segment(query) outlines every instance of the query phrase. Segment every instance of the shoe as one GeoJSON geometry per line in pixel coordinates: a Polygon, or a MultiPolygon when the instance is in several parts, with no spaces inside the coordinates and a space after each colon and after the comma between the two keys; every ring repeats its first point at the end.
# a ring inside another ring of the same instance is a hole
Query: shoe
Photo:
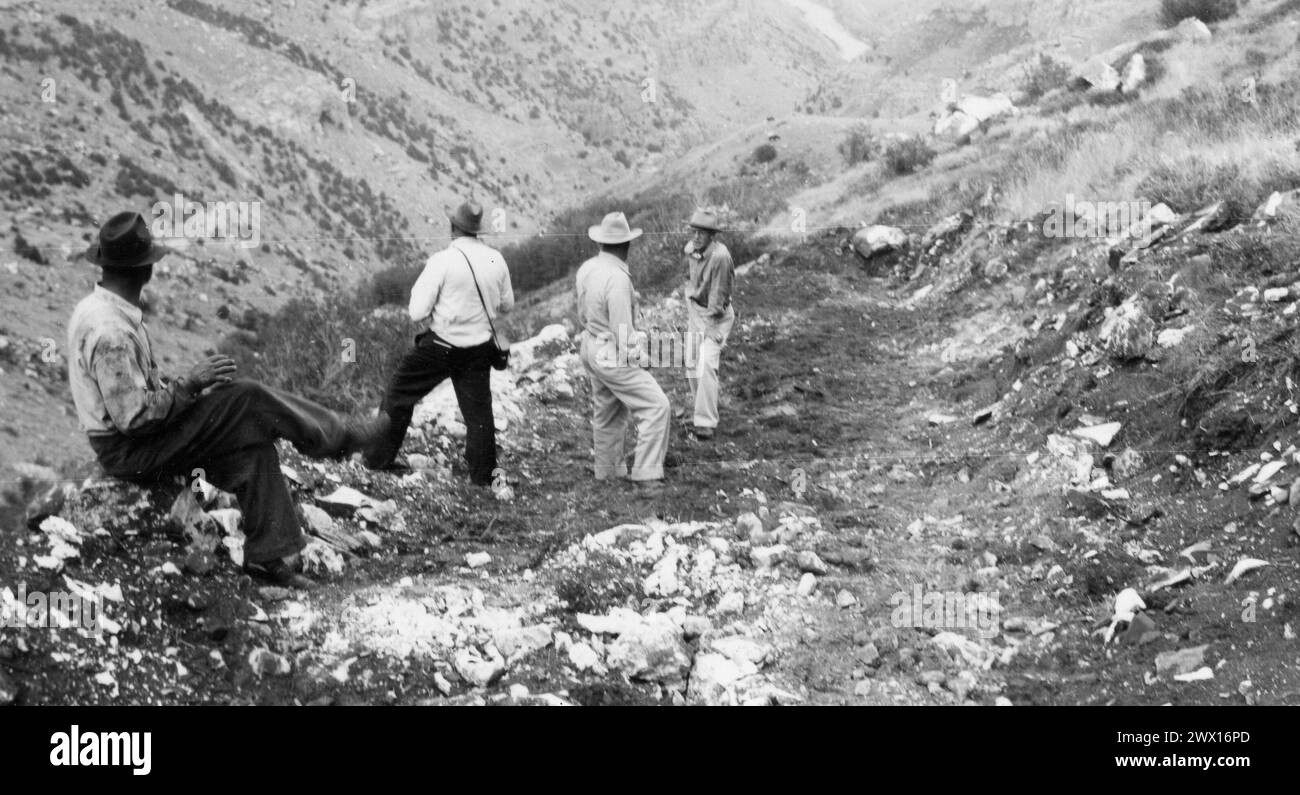
{"type": "Polygon", "coordinates": [[[295,554],[284,558],[280,558],[264,563],[256,563],[246,562],[243,567],[245,572],[254,578],[277,586],[302,590],[310,590],[315,588],[317,584],[312,580],[301,573],[302,564],[300,556],[295,554]]]}
{"type": "Polygon", "coordinates": [[[389,462],[379,463],[382,445],[386,443],[391,429],[391,419],[387,413],[382,412],[375,417],[367,419],[350,419],[347,424],[346,436],[344,451],[347,456],[357,452],[361,452],[367,465],[373,468],[384,468],[389,462]]]}
{"type": "Polygon", "coordinates": [[[702,441],[710,440],[714,438],[715,432],[713,428],[693,426],[691,432],[696,438],[702,441]]]}

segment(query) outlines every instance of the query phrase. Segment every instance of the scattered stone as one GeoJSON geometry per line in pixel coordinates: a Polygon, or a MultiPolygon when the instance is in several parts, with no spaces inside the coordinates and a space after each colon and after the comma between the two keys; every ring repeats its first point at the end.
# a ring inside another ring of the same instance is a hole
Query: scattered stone
{"type": "Polygon", "coordinates": [[[452,685],[441,672],[435,672],[433,678],[434,684],[438,691],[445,697],[450,695],[452,691],[452,685]]]}
{"type": "Polygon", "coordinates": [[[758,516],[751,512],[746,512],[738,516],[736,520],[735,527],[737,536],[743,540],[749,539],[758,534],[762,533],[764,529],[761,521],[758,516]]]}
{"type": "Polygon", "coordinates": [[[841,589],[836,596],[836,605],[841,608],[847,608],[857,604],[858,600],[851,592],[846,589],[841,589]]]}
{"type": "Polygon", "coordinates": [[[707,617],[699,616],[687,616],[682,623],[683,635],[688,641],[702,636],[710,632],[713,628],[713,624],[707,617]]]}
{"type": "Polygon", "coordinates": [[[1211,668],[1204,666],[1196,670],[1185,673],[1177,674],[1173,677],[1176,681],[1183,682],[1191,682],[1209,680],[1214,678],[1214,674],[1211,668]]]}
{"type": "Polygon", "coordinates": [[[798,553],[796,559],[796,563],[800,571],[820,576],[824,576],[829,572],[829,568],[825,562],[814,552],[810,550],[805,550],[798,553]]]}
{"type": "Polygon", "coordinates": [[[710,644],[713,651],[720,653],[732,660],[742,667],[752,666],[756,669],[769,663],[775,658],[775,650],[771,645],[742,636],[733,636],[714,639],[710,644]]]}
{"type": "Polygon", "coordinates": [[[521,628],[501,629],[492,634],[493,643],[508,662],[512,662],[548,646],[552,642],[553,632],[549,626],[541,624],[521,628]]]}
{"type": "Polygon", "coordinates": [[[1243,558],[1237,562],[1225,580],[1225,585],[1230,584],[1238,579],[1245,574],[1253,570],[1270,565],[1267,561],[1254,558],[1243,558]]]}
{"type": "Polygon", "coordinates": [[[681,630],[667,614],[657,613],[644,616],[642,623],[622,633],[608,648],[607,661],[609,665],[622,671],[631,678],[668,684],[680,683],[690,667],[691,659],[683,642],[681,630]]]}
{"type": "Polygon", "coordinates": [[[264,647],[259,647],[251,651],[248,658],[249,666],[258,677],[271,675],[280,676],[287,675],[291,672],[292,666],[289,659],[264,647]]]}
{"type": "Polygon", "coordinates": [[[1145,59],[1141,53],[1134,53],[1129,59],[1122,73],[1120,89],[1125,94],[1133,93],[1145,82],[1147,74],[1145,59]]]}
{"type": "Polygon", "coordinates": [[[1094,442],[1103,448],[1108,447],[1121,428],[1121,422],[1110,422],[1103,424],[1080,428],[1071,431],[1072,436],[1094,442]]]}
{"type": "Polygon", "coordinates": [[[736,704],[735,684],[744,674],[741,668],[731,659],[719,653],[703,653],[696,656],[686,696],[693,702],[711,706],[736,704]]]}
{"type": "Polygon", "coordinates": [[[1156,671],[1159,676],[1186,674],[1195,670],[1204,664],[1205,653],[1208,648],[1208,644],[1174,651],[1163,652],[1157,655],[1155,661],[1156,671]]]}
{"type": "Polygon", "coordinates": [[[465,562],[468,567],[472,569],[482,568],[490,563],[492,559],[489,553],[483,552],[466,553],[465,562]]]}
{"type": "Polygon", "coordinates": [[[750,550],[751,561],[758,569],[768,569],[779,565],[786,559],[790,552],[790,548],[782,543],[773,546],[763,547],[756,547],[750,550]]]}
{"type": "Polygon", "coordinates": [[[571,662],[579,672],[589,670],[596,673],[603,673],[604,669],[599,655],[589,644],[582,642],[571,644],[568,648],[568,655],[571,662]]]}
{"type": "Polygon", "coordinates": [[[797,592],[800,596],[807,597],[811,595],[815,590],[817,586],[817,579],[815,575],[809,572],[802,575],[798,583],[797,592]]]}
{"type": "Polygon", "coordinates": [[[485,655],[474,648],[463,649],[454,654],[453,665],[458,675],[473,687],[486,687],[496,682],[505,673],[506,667],[505,660],[490,648],[485,655]]]}

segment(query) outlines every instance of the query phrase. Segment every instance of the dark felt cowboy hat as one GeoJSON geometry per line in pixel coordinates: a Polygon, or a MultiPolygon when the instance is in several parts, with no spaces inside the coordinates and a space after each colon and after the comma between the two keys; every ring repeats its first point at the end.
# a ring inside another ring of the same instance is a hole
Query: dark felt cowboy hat
{"type": "Polygon", "coordinates": [[[480,234],[481,228],[483,209],[477,202],[468,201],[461,204],[449,217],[450,222],[461,230],[471,234],[480,234]]]}
{"type": "Polygon", "coordinates": [[[172,250],[168,247],[154,242],[150,231],[144,219],[139,213],[128,211],[113,216],[101,228],[97,242],[88,247],[84,255],[89,262],[102,267],[123,268],[138,268],[154,264],[172,250]]]}

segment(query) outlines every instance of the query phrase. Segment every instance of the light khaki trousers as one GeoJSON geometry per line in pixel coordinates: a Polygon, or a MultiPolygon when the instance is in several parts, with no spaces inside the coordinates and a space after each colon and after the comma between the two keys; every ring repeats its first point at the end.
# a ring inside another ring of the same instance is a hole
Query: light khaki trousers
{"type": "Polygon", "coordinates": [[[719,376],[720,356],[734,324],[735,317],[734,308],[729,306],[722,318],[709,318],[706,309],[700,307],[691,300],[687,300],[689,329],[694,340],[698,340],[699,348],[694,374],[687,377],[695,396],[693,426],[704,428],[716,428],[719,421],[719,376]]]}
{"type": "Polygon", "coordinates": [[[669,440],[671,411],[668,398],[653,376],[645,370],[635,366],[607,366],[616,362],[615,343],[603,345],[584,332],[579,355],[590,377],[592,392],[592,421],[596,479],[628,476],[624,447],[625,433],[629,415],[635,418],[637,439],[634,461],[630,476],[633,481],[661,480],[664,475],[664,463],[669,440]]]}

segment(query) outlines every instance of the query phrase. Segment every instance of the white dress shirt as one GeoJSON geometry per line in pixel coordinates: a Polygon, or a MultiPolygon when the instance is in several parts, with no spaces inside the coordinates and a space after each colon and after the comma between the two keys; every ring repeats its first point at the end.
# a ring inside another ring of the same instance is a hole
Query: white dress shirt
{"type": "Polygon", "coordinates": [[[483,305],[491,308],[493,321],[514,307],[514,297],[507,265],[501,253],[475,238],[462,236],[454,239],[448,248],[431,255],[412,290],[409,313],[413,323],[427,322],[430,330],[452,345],[458,347],[471,347],[487,342],[492,334],[483,305]],[[472,265],[482,297],[481,303],[466,257],[472,265]]]}

